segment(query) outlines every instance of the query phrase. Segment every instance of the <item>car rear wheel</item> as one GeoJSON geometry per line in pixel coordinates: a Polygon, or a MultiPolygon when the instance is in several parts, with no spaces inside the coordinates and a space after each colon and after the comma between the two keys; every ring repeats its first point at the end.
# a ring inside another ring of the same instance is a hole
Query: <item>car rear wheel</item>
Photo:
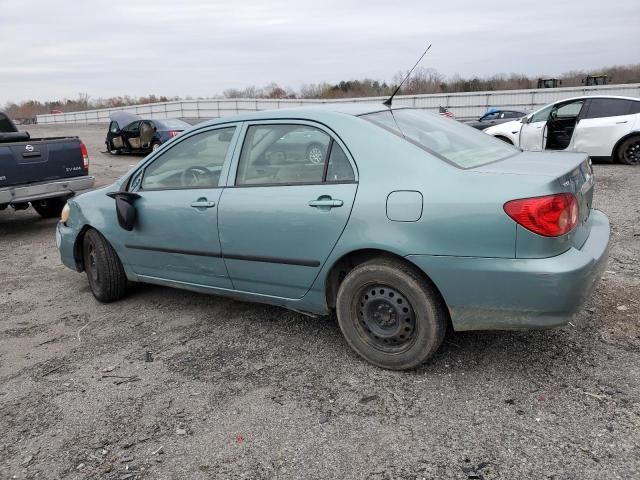
{"type": "Polygon", "coordinates": [[[126,292],[127,280],[123,267],[114,249],[102,235],[93,229],[86,232],[83,239],[83,255],[84,267],[91,290],[95,298],[101,302],[106,303],[114,301],[124,297],[126,292]]]}
{"type": "Polygon", "coordinates": [[[66,199],[62,197],[55,197],[57,198],[52,198],[30,202],[32,206],[39,215],[45,218],[54,218],[60,216],[66,202],[66,199]]]}
{"type": "Polygon", "coordinates": [[[383,368],[398,370],[415,368],[433,356],[443,341],[448,323],[448,315],[435,288],[423,279],[413,267],[395,259],[376,259],[361,264],[349,272],[340,286],[337,297],[336,306],[339,325],[349,345],[360,355],[368,361],[383,368]]]}
{"type": "Polygon", "coordinates": [[[319,164],[323,162],[324,158],[324,150],[322,146],[318,144],[311,144],[307,149],[307,159],[310,163],[315,164],[319,164]]]}
{"type": "Polygon", "coordinates": [[[624,164],[631,165],[640,165],[640,136],[635,136],[625,140],[618,149],[617,156],[619,162],[624,164]]]}

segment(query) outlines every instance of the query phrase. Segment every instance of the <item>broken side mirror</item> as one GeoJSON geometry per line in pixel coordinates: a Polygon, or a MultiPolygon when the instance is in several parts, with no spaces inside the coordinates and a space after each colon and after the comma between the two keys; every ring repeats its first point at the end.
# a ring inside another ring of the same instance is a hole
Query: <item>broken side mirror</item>
{"type": "Polygon", "coordinates": [[[107,193],[107,196],[115,199],[116,205],[116,210],[118,222],[121,227],[122,228],[128,231],[132,231],[135,225],[136,217],[136,211],[134,203],[141,196],[135,193],[123,191],[119,191],[117,192],[113,192],[107,193]]]}

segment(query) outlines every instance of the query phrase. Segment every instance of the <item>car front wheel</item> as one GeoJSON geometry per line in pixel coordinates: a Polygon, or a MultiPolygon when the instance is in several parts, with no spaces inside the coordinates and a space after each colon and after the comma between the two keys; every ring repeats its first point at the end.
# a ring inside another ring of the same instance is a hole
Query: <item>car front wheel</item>
{"type": "Polygon", "coordinates": [[[376,259],[361,264],[349,272],[340,286],[337,297],[336,306],[339,325],[347,341],[354,350],[368,361],[383,368],[398,370],[415,368],[433,356],[443,341],[448,323],[448,314],[437,291],[411,266],[395,259],[376,259]]]}
{"type": "Polygon", "coordinates": [[[123,267],[114,249],[102,235],[93,229],[86,232],[83,239],[83,255],[84,267],[91,290],[95,298],[101,302],[106,303],[114,301],[124,297],[126,292],[127,280],[123,267]]]}

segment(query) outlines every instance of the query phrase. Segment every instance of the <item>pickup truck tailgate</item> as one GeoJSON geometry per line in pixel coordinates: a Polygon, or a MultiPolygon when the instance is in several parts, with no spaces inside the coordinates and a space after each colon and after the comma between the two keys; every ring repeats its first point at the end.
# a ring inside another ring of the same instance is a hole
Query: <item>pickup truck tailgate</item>
{"type": "Polygon", "coordinates": [[[4,144],[0,143],[0,188],[5,187],[83,176],[88,175],[88,161],[83,155],[80,140],[76,137],[64,137],[61,138],[32,139],[28,141],[4,144]]]}

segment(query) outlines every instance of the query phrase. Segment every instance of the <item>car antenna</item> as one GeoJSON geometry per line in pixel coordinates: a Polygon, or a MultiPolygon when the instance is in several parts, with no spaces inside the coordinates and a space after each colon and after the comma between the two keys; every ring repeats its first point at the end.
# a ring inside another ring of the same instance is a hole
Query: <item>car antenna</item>
{"type": "Polygon", "coordinates": [[[386,106],[391,107],[394,96],[397,94],[401,87],[404,83],[409,77],[413,71],[418,65],[422,59],[431,48],[432,44],[429,45],[420,57],[416,63],[411,69],[389,98],[382,103],[386,106]]]}

